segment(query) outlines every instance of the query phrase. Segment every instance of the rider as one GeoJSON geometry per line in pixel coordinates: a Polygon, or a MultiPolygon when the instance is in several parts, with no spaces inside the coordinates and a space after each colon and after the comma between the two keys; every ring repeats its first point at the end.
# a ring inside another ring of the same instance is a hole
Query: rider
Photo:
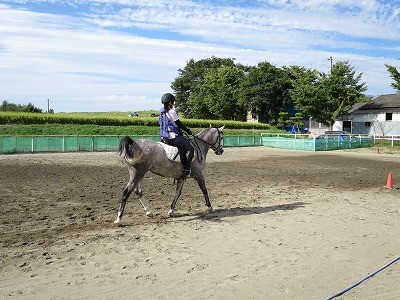
{"type": "Polygon", "coordinates": [[[188,134],[193,135],[191,130],[186,127],[179,119],[178,115],[174,108],[175,97],[171,93],[166,93],[161,97],[161,101],[164,106],[160,110],[159,122],[160,128],[160,136],[162,141],[173,146],[176,146],[179,150],[181,161],[183,165],[183,174],[189,177],[191,170],[191,162],[193,158],[194,154],[194,148],[187,139],[182,136],[182,130],[188,134]]]}

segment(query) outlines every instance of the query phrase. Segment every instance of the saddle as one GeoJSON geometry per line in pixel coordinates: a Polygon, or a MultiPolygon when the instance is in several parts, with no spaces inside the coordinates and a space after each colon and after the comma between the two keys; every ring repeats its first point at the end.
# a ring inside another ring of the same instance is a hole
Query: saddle
{"type": "Polygon", "coordinates": [[[163,142],[158,142],[158,144],[159,144],[163,147],[167,157],[168,157],[169,160],[177,162],[181,162],[179,153],[179,149],[177,147],[169,145],[163,142]]]}

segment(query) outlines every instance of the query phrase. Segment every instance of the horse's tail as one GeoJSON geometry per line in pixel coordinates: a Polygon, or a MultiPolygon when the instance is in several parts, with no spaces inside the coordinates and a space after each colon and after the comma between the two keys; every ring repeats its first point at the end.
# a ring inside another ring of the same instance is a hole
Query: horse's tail
{"type": "Polygon", "coordinates": [[[135,150],[135,142],[128,136],[124,136],[121,140],[119,144],[118,152],[117,152],[122,161],[130,165],[134,165],[139,161],[142,156],[142,152],[141,150],[139,154],[136,148],[135,150]]]}

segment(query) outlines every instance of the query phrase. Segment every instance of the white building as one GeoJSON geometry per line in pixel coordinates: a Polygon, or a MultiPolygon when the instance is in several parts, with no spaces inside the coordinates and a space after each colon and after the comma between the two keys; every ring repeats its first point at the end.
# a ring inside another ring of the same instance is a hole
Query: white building
{"type": "Polygon", "coordinates": [[[354,134],[370,134],[382,136],[392,136],[390,135],[400,136],[400,94],[388,94],[386,95],[381,95],[373,99],[369,102],[363,103],[358,103],[352,107],[348,113],[334,123],[333,130],[342,130],[350,132],[354,134]]]}

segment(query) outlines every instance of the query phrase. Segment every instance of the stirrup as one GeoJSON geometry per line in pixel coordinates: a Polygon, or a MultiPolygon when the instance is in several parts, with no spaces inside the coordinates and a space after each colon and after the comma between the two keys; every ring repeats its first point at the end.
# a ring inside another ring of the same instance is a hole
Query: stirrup
{"type": "Polygon", "coordinates": [[[183,171],[183,175],[188,176],[190,176],[191,172],[191,169],[185,169],[184,167],[183,171]]]}

